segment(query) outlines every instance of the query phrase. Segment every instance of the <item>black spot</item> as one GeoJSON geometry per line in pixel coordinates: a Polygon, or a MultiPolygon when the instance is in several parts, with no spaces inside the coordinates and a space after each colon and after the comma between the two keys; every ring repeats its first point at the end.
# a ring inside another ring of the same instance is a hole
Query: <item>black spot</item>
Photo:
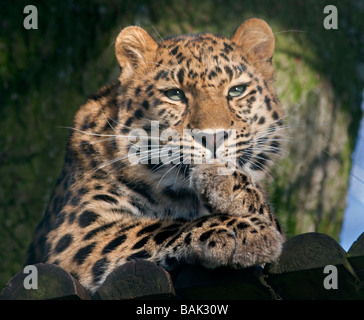
{"type": "Polygon", "coordinates": [[[176,229],[172,229],[174,230],[168,230],[160,232],[155,235],[154,240],[157,243],[155,244],[160,244],[162,243],[170,237],[176,234],[176,229]]]}
{"type": "Polygon", "coordinates": [[[75,211],[71,211],[73,212],[69,213],[68,217],[68,221],[70,224],[74,224],[73,223],[76,217],[76,213],[75,211]]]}
{"type": "Polygon", "coordinates": [[[181,225],[181,223],[177,223],[179,222],[168,225],[162,229],[162,231],[174,229],[174,230],[179,228],[181,225]]]}
{"type": "Polygon", "coordinates": [[[92,268],[93,282],[96,284],[98,284],[102,278],[107,269],[109,262],[106,258],[102,258],[96,262],[92,268]]]}
{"type": "Polygon", "coordinates": [[[70,234],[66,234],[58,241],[54,249],[55,253],[60,253],[67,249],[71,243],[73,239],[72,235],[70,234]]]}
{"type": "Polygon", "coordinates": [[[140,223],[138,222],[134,222],[133,224],[125,227],[125,226],[119,230],[118,230],[117,234],[125,233],[127,231],[138,226],[139,226],[140,223]]]}
{"type": "Polygon", "coordinates": [[[269,97],[265,96],[265,100],[264,101],[266,104],[266,106],[269,112],[271,109],[271,99],[269,97]]]}
{"type": "Polygon", "coordinates": [[[90,225],[97,220],[97,219],[99,215],[94,212],[89,210],[86,210],[82,212],[78,219],[78,223],[81,228],[84,228],[90,225]]]}
{"type": "Polygon", "coordinates": [[[225,42],[223,43],[224,47],[224,49],[223,49],[225,53],[226,51],[227,55],[230,51],[233,51],[233,47],[225,42]]]}
{"type": "Polygon", "coordinates": [[[92,238],[99,233],[107,230],[114,226],[116,223],[116,221],[109,223],[96,228],[90,231],[85,235],[83,239],[86,240],[88,240],[92,238]]]}
{"type": "Polygon", "coordinates": [[[141,250],[141,251],[135,253],[131,255],[127,258],[127,260],[140,259],[146,259],[151,257],[151,255],[146,251],[145,250],[141,250]]]}
{"type": "MultiPolygon", "coordinates": [[[[125,123],[125,126],[129,127],[132,123],[134,118],[133,117],[129,117],[125,123]]],[[[126,128],[123,128],[128,130],[125,131],[127,131],[129,130],[126,128]]]]}
{"type": "Polygon", "coordinates": [[[176,55],[178,51],[178,46],[176,47],[175,48],[171,50],[171,54],[174,55],[176,55]]]}
{"type": "Polygon", "coordinates": [[[191,242],[191,233],[188,233],[184,239],[185,244],[189,245],[191,242]]]}
{"type": "Polygon", "coordinates": [[[216,77],[217,75],[215,71],[211,71],[208,76],[209,80],[210,80],[216,77]]]}
{"type": "Polygon", "coordinates": [[[141,92],[141,88],[139,87],[138,86],[135,90],[135,95],[138,96],[139,96],[140,92],[141,92]]]}
{"type": "Polygon", "coordinates": [[[161,227],[161,223],[157,222],[157,223],[147,226],[141,229],[137,234],[138,237],[146,233],[150,233],[156,230],[161,227]]]}
{"type": "Polygon", "coordinates": [[[147,87],[146,92],[150,92],[154,87],[154,86],[155,85],[151,84],[147,87]]]}
{"type": "Polygon", "coordinates": [[[118,150],[116,136],[115,136],[111,138],[111,140],[109,144],[111,150],[115,150],[116,151],[118,150]]]}
{"type": "Polygon", "coordinates": [[[260,124],[260,125],[265,123],[265,119],[264,116],[261,116],[259,119],[258,124],[260,124]]]}
{"type": "Polygon", "coordinates": [[[82,150],[85,155],[88,156],[88,157],[93,155],[97,153],[93,146],[87,141],[82,141],[80,144],[82,150]]]}
{"type": "Polygon", "coordinates": [[[89,245],[82,248],[78,250],[76,254],[73,258],[74,263],[75,262],[79,265],[81,265],[85,260],[91,253],[95,246],[95,242],[90,244],[89,245]]]}
{"type": "Polygon", "coordinates": [[[150,239],[150,235],[149,235],[145,237],[140,240],[136,243],[135,244],[132,248],[133,250],[135,249],[139,249],[143,247],[148,241],[150,239]]]}
{"type": "Polygon", "coordinates": [[[168,247],[172,245],[178,238],[179,240],[180,234],[179,232],[178,234],[173,237],[166,245],[166,247],[168,247]]]}
{"type": "Polygon", "coordinates": [[[249,227],[250,225],[244,222],[241,222],[239,223],[235,226],[239,229],[244,229],[249,227]]]}
{"type": "Polygon", "coordinates": [[[106,179],[107,176],[106,172],[101,169],[100,169],[96,171],[92,176],[93,179],[98,180],[102,180],[106,179]]]}
{"type": "Polygon", "coordinates": [[[242,187],[240,185],[239,183],[235,185],[234,184],[233,191],[234,192],[242,187]]]}
{"type": "Polygon", "coordinates": [[[66,212],[62,211],[60,212],[56,215],[56,216],[54,224],[54,228],[56,229],[57,228],[64,223],[66,214],[64,213],[66,212]]]}
{"type": "Polygon", "coordinates": [[[208,216],[204,216],[206,217],[201,217],[197,223],[196,223],[195,227],[199,228],[200,227],[202,226],[204,222],[208,219],[208,216]]]}
{"type": "Polygon", "coordinates": [[[99,195],[95,195],[93,198],[94,200],[103,201],[113,204],[118,204],[118,200],[113,197],[110,196],[105,194],[101,194],[99,195]]]}
{"type": "Polygon", "coordinates": [[[202,242],[205,242],[214,232],[215,230],[213,229],[208,231],[207,231],[201,234],[200,238],[198,239],[202,242]]]}
{"type": "Polygon", "coordinates": [[[224,68],[225,71],[228,75],[230,80],[232,80],[233,75],[233,71],[230,67],[226,66],[224,68]]]}
{"type": "Polygon", "coordinates": [[[259,84],[257,87],[257,88],[260,94],[261,92],[262,94],[262,88],[259,84]]]}
{"type": "Polygon", "coordinates": [[[247,176],[243,174],[240,174],[240,178],[242,183],[245,183],[247,180],[247,176]]]}
{"type": "Polygon", "coordinates": [[[147,110],[149,109],[149,102],[146,100],[144,100],[142,104],[142,107],[147,110]]]}
{"type": "Polygon", "coordinates": [[[227,226],[230,226],[236,222],[236,219],[234,219],[230,220],[227,224],[227,226]]]}
{"type": "Polygon", "coordinates": [[[223,222],[229,219],[231,217],[227,215],[221,215],[217,218],[222,222],[223,222]]]}
{"type": "Polygon", "coordinates": [[[93,121],[88,122],[90,117],[88,117],[90,116],[86,117],[81,128],[82,131],[88,131],[86,130],[91,129],[95,127],[96,125],[97,124],[93,121]]]}
{"type": "Polygon", "coordinates": [[[216,242],[214,241],[210,241],[208,245],[210,247],[215,247],[216,246],[216,242]]]}
{"type": "Polygon", "coordinates": [[[218,54],[225,60],[228,62],[230,62],[228,57],[223,53],[218,54]]]}
{"type": "Polygon", "coordinates": [[[158,81],[160,78],[167,78],[168,74],[168,71],[165,71],[163,70],[159,72],[158,73],[154,79],[156,80],[154,81],[158,81]]]}
{"type": "Polygon", "coordinates": [[[141,119],[144,115],[143,111],[141,109],[137,109],[134,114],[134,117],[138,119],[141,119]]]}
{"type": "Polygon", "coordinates": [[[72,197],[72,198],[70,202],[70,205],[75,206],[77,206],[80,202],[81,199],[79,198],[81,197],[76,196],[72,197]]]}
{"type": "Polygon", "coordinates": [[[155,99],[153,102],[153,104],[152,104],[154,108],[161,104],[161,101],[159,99],[155,99]]]}
{"type": "Polygon", "coordinates": [[[130,111],[132,108],[132,103],[133,103],[132,99],[129,99],[127,103],[127,111],[130,111]]]}
{"type": "Polygon", "coordinates": [[[122,235],[118,237],[109,242],[103,249],[102,252],[102,254],[105,254],[110,252],[117,248],[120,245],[126,240],[126,236],[124,235],[122,235]]]}
{"type": "Polygon", "coordinates": [[[118,189],[114,188],[111,188],[107,191],[110,193],[116,196],[120,196],[120,191],[119,193],[118,189]]]}
{"type": "Polygon", "coordinates": [[[254,229],[249,232],[253,234],[255,233],[258,233],[258,231],[254,229]]]}
{"type": "Polygon", "coordinates": [[[272,115],[274,120],[278,120],[279,117],[276,111],[274,111],[272,115]]]}
{"type": "Polygon", "coordinates": [[[183,84],[184,76],[184,70],[182,69],[181,68],[177,74],[178,82],[179,80],[180,84],[183,84]]]}

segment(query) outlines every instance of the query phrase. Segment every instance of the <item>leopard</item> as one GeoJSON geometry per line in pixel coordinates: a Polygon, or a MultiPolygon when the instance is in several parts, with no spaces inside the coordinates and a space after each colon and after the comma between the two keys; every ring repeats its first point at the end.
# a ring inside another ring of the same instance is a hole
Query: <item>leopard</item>
{"type": "Polygon", "coordinates": [[[275,39],[272,29],[264,20],[253,18],[242,23],[230,37],[205,32],[172,36],[156,40],[144,29],[138,26],[130,26],[122,28],[115,41],[115,54],[120,72],[116,80],[88,97],[76,113],[68,136],[63,167],[42,218],[35,231],[28,252],[27,264],[44,263],[55,264],[66,270],[91,292],[95,293],[113,271],[128,262],[138,259],[150,261],[170,272],[182,265],[197,265],[205,269],[227,268],[240,269],[272,263],[280,257],[285,237],[262,182],[267,176],[267,170],[281,149],[280,129],[283,125],[283,114],[274,84],[275,71],[272,60],[275,47],[275,39]],[[152,134],[152,122],[164,135],[152,134]]]}

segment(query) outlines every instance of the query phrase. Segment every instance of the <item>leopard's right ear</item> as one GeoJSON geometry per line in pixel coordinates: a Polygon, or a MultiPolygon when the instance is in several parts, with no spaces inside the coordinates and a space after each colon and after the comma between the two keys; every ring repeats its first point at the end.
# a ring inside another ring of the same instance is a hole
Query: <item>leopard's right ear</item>
{"type": "Polygon", "coordinates": [[[142,64],[147,62],[151,60],[157,49],[158,45],[152,37],[143,29],[139,27],[135,26],[131,26],[123,29],[119,34],[116,41],[115,48],[116,53],[116,57],[122,70],[122,76],[129,78],[133,75],[135,70],[142,64]]]}

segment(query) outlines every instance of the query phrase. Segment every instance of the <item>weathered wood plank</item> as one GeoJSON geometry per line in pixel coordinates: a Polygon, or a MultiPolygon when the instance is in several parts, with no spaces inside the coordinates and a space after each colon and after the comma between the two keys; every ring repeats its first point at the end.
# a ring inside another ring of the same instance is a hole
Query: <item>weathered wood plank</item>
{"type": "Polygon", "coordinates": [[[7,285],[0,294],[0,300],[73,299],[101,299],[105,300],[116,299],[212,299],[234,300],[251,299],[364,299],[364,232],[346,253],[334,239],[324,234],[314,233],[307,233],[295,237],[287,241],[284,245],[282,255],[278,261],[267,266],[263,269],[259,267],[248,268],[243,270],[235,270],[228,268],[222,268],[211,270],[195,266],[184,266],[170,274],[162,268],[151,262],[140,260],[133,260],[121,266],[111,273],[93,297],[72,275],[58,266],[49,264],[35,264],[37,275],[37,289],[26,289],[24,282],[29,274],[20,272],[10,279],[7,285]],[[324,268],[329,265],[334,267],[337,272],[337,289],[328,289],[326,283],[333,284],[333,272],[324,273],[324,268]],[[331,277],[328,283],[326,277],[331,277]]]}
{"type": "Polygon", "coordinates": [[[352,245],[349,250],[347,255],[349,262],[353,267],[357,275],[362,283],[362,286],[364,286],[364,231],[352,245]]]}
{"type": "Polygon", "coordinates": [[[164,269],[151,262],[143,260],[132,260],[114,270],[106,279],[94,296],[95,299],[108,300],[139,299],[139,298],[148,299],[167,299],[173,297],[175,294],[171,278],[168,272],[164,269]]]}
{"type": "Polygon", "coordinates": [[[220,268],[211,270],[195,266],[184,266],[176,277],[175,284],[176,293],[179,298],[186,299],[212,299],[231,300],[252,299],[250,300],[263,299],[268,300],[277,298],[275,294],[270,289],[261,279],[262,275],[261,268],[250,268],[242,270],[236,270],[228,268],[220,268]]]}
{"type": "Polygon", "coordinates": [[[346,253],[338,243],[334,239],[327,235],[319,233],[305,233],[297,236],[287,241],[284,245],[282,254],[278,261],[266,267],[268,275],[266,282],[284,299],[359,299],[364,297],[364,292],[359,291],[358,285],[358,279],[353,269],[346,258],[346,253]],[[326,278],[332,284],[337,281],[337,289],[331,289],[325,288],[324,282],[326,278]],[[331,265],[337,269],[337,278],[333,272],[328,270],[324,273],[325,267],[331,265]]]}
{"type": "Polygon", "coordinates": [[[0,300],[35,300],[58,299],[91,299],[91,295],[89,291],[84,288],[73,276],[63,269],[56,265],[39,263],[34,265],[36,271],[29,272],[29,274],[22,271],[18,273],[10,279],[6,286],[2,291],[0,295],[0,300]],[[23,282],[28,283],[28,282],[25,278],[30,276],[34,277],[31,282],[33,286],[37,282],[37,289],[27,289],[23,282]]]}

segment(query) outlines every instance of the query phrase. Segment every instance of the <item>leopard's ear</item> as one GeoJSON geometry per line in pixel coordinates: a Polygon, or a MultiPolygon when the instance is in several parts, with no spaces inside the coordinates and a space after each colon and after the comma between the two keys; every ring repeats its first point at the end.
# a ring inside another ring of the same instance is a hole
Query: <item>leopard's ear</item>
{"type": "Polygon", "coordinates": [[[143,29],[139,27],[135,26],[131,26],[123,29],[119,34],[116,41],[115,48],[116,53],[116,57],[122,70],[123,77],[129,77],[133,74],[135,69],[140,65],[150,60],[153,56],[158,47],[158,45],[152,37],[143,29]]]}
{"type": "Polygon", "coordinates": [[[234,41],[241,49],[244,57],[249,63],[256,64],[262,63],[263,64],[271,62],[275,47],[275,40],[274,35],[271,29],[267,23],[263,20],[255,18],[253,18],[246,21],[240,25],[230,40],[234,41]]]}

